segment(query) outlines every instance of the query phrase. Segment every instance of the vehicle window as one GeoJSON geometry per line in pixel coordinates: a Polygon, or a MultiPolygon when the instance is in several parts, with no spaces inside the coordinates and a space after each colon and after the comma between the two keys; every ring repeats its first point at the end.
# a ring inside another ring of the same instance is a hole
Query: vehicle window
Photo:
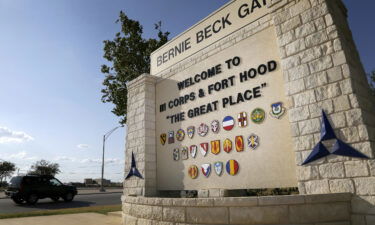
{"type": "Polygon", "coordinates": [[[21,183],[22,179],[22,177],[20,176],[15,176],[17,177],[13,177],[10,181],[10,186],[13,187],[19,187],[21,183]]]}
{"type": "Polygon", "coordinates": [[[57,186],[61,186],[62,184],[56,179],[50,179],[49,181],[50,185],[57,186]]]}

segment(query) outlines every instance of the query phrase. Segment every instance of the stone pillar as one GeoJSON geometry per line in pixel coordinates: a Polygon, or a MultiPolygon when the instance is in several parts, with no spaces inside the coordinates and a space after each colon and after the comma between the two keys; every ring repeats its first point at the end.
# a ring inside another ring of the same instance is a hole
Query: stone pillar
{"type": "Polygon", "coordinates": [[[354,194],[352,210],[355,215],[352,219],[354,224],[372,224],[375,220],[375,209],[375,162],[374,158],[375,144],[375,109],[374,98],[371,94],[367,80],[346,19],[347,11],[341,0],[273,0],[270,6],[279,44],[285,83],[286,93],[292,106],[289,109],[289,119],[291,123],[297,165],[298,185],[301,194],[309,194],[350,192],[354,194]],[[300,166],[303,161],[310,153],[314,145],[319,142],[321,113],[321,109],[324,109],[339,138],[359,151],[371,158],[367,160],[332,155],[304,166],[300,166]]]}
{"type": "Polygon", "coordinates": [[[157,191],[156,182],[156,157],[155,112],[155,83],[157,78],[147,74],[143,74],[127,84],[128,88],[128,99],[127,106],[128,110],[127,115],[127,131],[125,155],[125,176],[129,173],[131,165],[132,153],[133,151],[137,167],[144,179],[139,178],[134,176],[124,181],[124,193],[125,197],[129,195],[136,196],[155,196],[157,191]]]}

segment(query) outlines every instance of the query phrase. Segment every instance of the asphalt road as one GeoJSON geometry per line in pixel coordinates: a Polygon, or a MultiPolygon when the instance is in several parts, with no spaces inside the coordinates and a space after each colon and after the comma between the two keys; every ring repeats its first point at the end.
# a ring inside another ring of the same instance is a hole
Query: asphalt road
{"type": "Polygon", "coordinates": [[[56,209],[73,208],[86,207],[93,206],[108,205],[112,205],[121,204],[121,193],[107,193],[105,194],[99,194],[79,195],[75,196],[74,201],[66,203],[62,200],[58,202],[54,202],[48,198],[44,199],[40,199],[37,204],[33,206],[24,204],[20,205],[16,205],[10,198],[4,199],[0,199],[0,214],[26,212],[48,210],[56,209]]]}

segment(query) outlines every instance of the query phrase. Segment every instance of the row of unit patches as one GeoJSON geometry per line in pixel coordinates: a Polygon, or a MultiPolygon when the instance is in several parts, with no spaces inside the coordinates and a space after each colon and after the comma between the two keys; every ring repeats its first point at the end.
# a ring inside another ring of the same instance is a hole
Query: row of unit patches
{"type": "MultiPolygon", "coordinates": [[[[261,124],[265,120],[266,116],[265,111],[261,108],[255,108],[251,113],[250,117],[252,122],[256,124],[261,124]]],[[[271,106],[270,115],[275,118],[280,119],[285,112],[285,109],[282,102],[272,103],[271,106]]],[[[184,129],[178,129],[175,136],[174,132],[175,131],[168,131],[168,144],[173,144],[175,141],[175,137],[179,141],[183,141],[185,137],[185,133],[184,129]]],[[[235,123],[235,119],[231,116],[225,116],[222,122],[222,128],[227,131],[233,130],[235,123]]],[[[237,117],[238,127],[243,128],[248,125],[247,112],[240,112],[237,117]]],[[[208,125],[202,122],[197,129],[198,136],[204,137],[207,135],[210,129],[208,125]]],[[[215,134],[220,133],[220,122],[217,120],[213,120],[211,123],[211,131],[215,134]]],[[[187,129],[187,135],[191,140],[194,136],[195,132],[195,127],[190,125],[187,129]]],[[[165,145],[167,141],[167,134],[163,132],[160,136],[160,141],[162,145],[165,145]]]]}
{"type": "MultiPolygon", "coordinates": [[[[237,161],[233,159],[226,161],[225,167],[227,174],[231,175],[233,176],[237,174],[239,170],[239,165],[237,161]]],[[[213,163],[214,170],[217,176],[221,176],[223,174],[224,166],[223,162],[218,161],[213,163]]],[[[188,169],[188,174],[190,178],[195,179],[198,177],[199,173],[198,167],[195,165],[191,165],[188,169]]],[[[201,171],[202,173],[206,178],[210,176],[212,168],[210,163],[206,163],[201,165],[201,171]]]]}
{"type": "MultiPolygon", "coordinates": [[[[209,151],[209,143],[201,143],[199,146],[195,145],[191,145],[189,148],[185,146],[180,149],[178,148],[173,149],[173,160],[177,161],[181,159],[186,161],[189,157],[189,154],[192,158],[196,158],[198,150],[198,148],[203,157],[205,157],[209,151]]],[[[255,134],[250,134],[247,138],[247,145],[251,150],[255,150],[259,145],[259,137],[255,134]]],[[[243,136],[235,136],[235,148],[238,153],[244,151],[244,141],[243,136]]],[[[211,153],[215,155],[219,154],[221,151],[221,145],[220,140],[211,141],[211,153]]],[[[223,149],[226,153],[230,153],[233,149],[233,145],[231,140],[227,138],[223,143],[223,149]]]]}

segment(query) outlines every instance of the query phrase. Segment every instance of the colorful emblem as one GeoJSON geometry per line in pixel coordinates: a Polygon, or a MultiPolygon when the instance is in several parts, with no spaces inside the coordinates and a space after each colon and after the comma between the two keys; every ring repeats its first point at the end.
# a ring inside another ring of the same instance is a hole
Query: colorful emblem
{"type": "Polygon", "coordinates": [[[264,110],[260,108],[257,108],[253,110],[251,114],[251,119],[253,122],[258,124],[263,122],[265,118],[265,112],[264,110]]]}
{"type": "Polygon", "coordinates": [[[204,176],[208,177],[210,175],[211,169],[211,164],[202,164],[201,169],[204,176]]]}
{"type": "Polygon", "coordinates": [[[174,143],[174,131],[169,131],[168,134],[168,144],[170,144],[174,143]]]}
{"type": "Polygon", "coordinates": [[[184,139],[185,135],[185,133],[183,129],[179,129],[176,133],[176,138],[178,141],[182,141],[184,139]]]}
{"type": "Polygon", "coordinates": [[[227,138],[227,139],[224,140],[223,147],[224,151],[228,153],[232,150],[232,142],[231,140],[227,138]]]}
{"type": "Polygon", "coordinates": [[[187,134],[190,139],[192,139],[194,135],[195,131],[195,127],[193,126],[189,126],[187,129],[187,134]]]}
{"type": "Polygon", "coordinates": [[[220,129],[220,124],[218,120],[213,120],[211,123],[211,129],[213,133],[218,133],[220,129]]]}
{"type": "Polygon", "coordinates": [[[236,151],[239,152],[240,152],[244,150],[244,141],[243,136],[237,136],[235,137],[236,151]]]}
{"type": "Polygon", "coordinates": [[[199,127],[198,128],[198,134],[203,137],[206,136],[209,130],[208,124],[207,126],[205,123],[201,123],[199,127]]]}
{"type": "Polygon", "coordinates": [[[222,174],[223,168],[223,163],[218,161],[219,162],[215,162],[214,165],[215,173],[219,176],[223,175],[222,174]]]}
{"type": "Polygon", "coordinates": [[[200,146],[200,151],[203,156],[207,156],[206,155],[208,151],[208,143],[201,143],[200,146]]]}
{"type": "Polygon", "coordinates": [[[193,179],[197,178],[198,174],[198,167],[195,165],[191,165],[188,169],[188,173],[189,177],[193,179]]]}
{"type": "Polygon", "coordinates": [[[259,143],[259,137],[257,135],[253,134],[251,134],[248,138],[248,145],[251,149],[255,150],[254,149],[258,147],[259,143]]]}
{"type": "Polygon", "coordinates": [[[180,156],[179,155],[179,149],[177,148],[173,150],[173,160],[178,161],[180,156]]]}
{"type": "Polygon", "coordinates": [[[160,141],[162,145],[165,145],[166,141],[166,137],[167,137],[166,133],[164,133],[160,135],[160,141]]]}
{"type": "Polygon", "coordinates": [[[226,170],[229,175],[233,175],[232,176],[237,174],[239,169],[239,165],[237,161],[235,160],[228,160],[226,164],[226,170]]]}
{"type": "Polygon", "coordinates": [[[189,151],[190,149],[190,154],[193,159],[194,157],[195,159],[196,155],[198,148],[196,145],[191,145],[189,151]]]}
{"type": "Polygon", "coordinates": [[[247,125],[247,114],[246,112],[242,112],[238,114],[238,126],[241,127],[246,127],[247,125]]]}
{"type": "Polygon", "coordinates": [[[231,130],[234,126],[234,121],[233,117],[229,116],[225,116],[227,117],[224,117],[223,122],[223,129],[227,131],[231,130]]]}
{"type": "Polygon", "coordinates": [[[216,155],[220,153],[220,140],[213,140],[215,141],[211,141],[211,152],[216,155]]]}
{"type": "Polygon", "coordinates": [[[285,107],[284,109],[283,104],[282,102],[279,102],[271,104],[271,108],[270,115],[275,118],[279,119],[280,118],[284,115],[285,111],[285,107]]]}
{"type": "Polygon", "coordinates": [[[183,160],[187,160],[188,158],[189,153],[188,148],[189,147],[182,147],[181,152],[181,159],[183,160]]]}

